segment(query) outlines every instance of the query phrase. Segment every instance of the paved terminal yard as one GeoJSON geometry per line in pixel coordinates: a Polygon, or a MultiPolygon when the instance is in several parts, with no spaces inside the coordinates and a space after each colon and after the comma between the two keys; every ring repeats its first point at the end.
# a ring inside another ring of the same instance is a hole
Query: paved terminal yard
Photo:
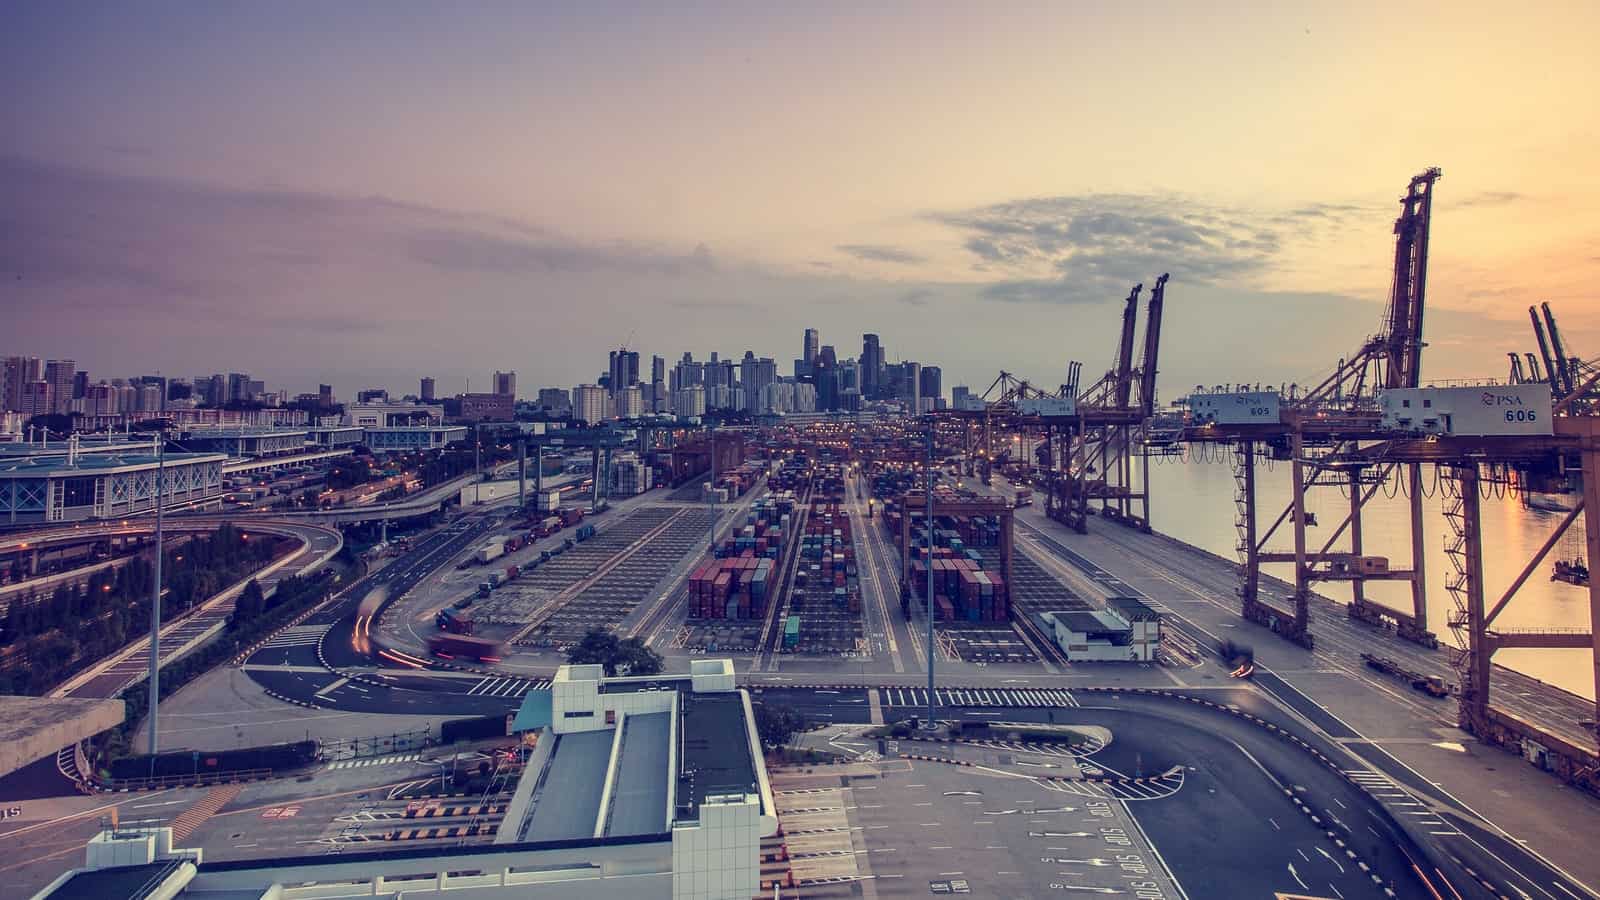
{"type": "Polygon", "coordinates": [[[609,522],[593,536],[496,588],[490,597],[477,600],[469,609],[481,635],[506,638],[520,633],[519,644],[537,647],[559,647],[578,641],[589,628],[613,628],[623,621],[681,559],[705,543],[710,525],[709,511],[681,507],[645,506],[621,519],[609,522]]]}

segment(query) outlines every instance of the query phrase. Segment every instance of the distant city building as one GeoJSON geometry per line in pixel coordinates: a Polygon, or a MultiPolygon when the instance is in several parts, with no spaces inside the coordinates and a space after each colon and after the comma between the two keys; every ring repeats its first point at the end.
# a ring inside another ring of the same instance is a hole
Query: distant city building
{"type": "Polygon", "coordinates": [[[70,412],[70,402],[73,397],[73,389],[76,372],[76,364],[74,360],[50,360],[46,362],[44,378],[50,385],[50,412],[65,414],[70,412]]]}
{"type": "Polygon", "coordinates": [[[389,396],[386,389],[381,389],[376,388],[359,391],[357,395],[357,402],[361,404],[378,403],[384,403],[388,402],[389,396]]]}
{"type": "Polygon", "coordinates": [[[573,417],[593,425],[609,420],[611,416],[610,411],[611,401],[607,391],[599,386],[592,384],[576,385],[572,390],[573,417]]]}
{"type": "Polygon", "coordinates": [[[658,355],[652,356],[651,373],[651,382],[664,382],[666,378],[665,371],[665,359],[658,355]]]}
{"type": "Polygon", "coordinates": [[[640,354],[636,351],[630,351],[625,348],[621,348],[610,353],[608,373],[608,387],[612,395],[631,385],[638,383],[639,362],[640,354]]]}
{"type": "Polygon", "coordinates": [[[808,327],[804,332],[802,357],[808,368],[816,363],[817,357],[820,351],[818,330],[808,327]]]}
{"type": "Polygon", "coordinates": [[[861,368],[860,392],[868,399],[875,399],[879,396],[884,365],[883,351],[878,334],[867,333],[863,335],[863,347],[859,360],[861,368]]]}
{"type": "Polygon", "coordinates": [[[516,372],[505,372],[495,371],[493,377],[493,394],[515,397],[516,393],[516,372]]]}
{"type": "Polygon", "coordinates": [[[706,392],[703,385],[696,384],[675,392],[673,396],[673,413],[678,416],[686,418],[703,416],[706,411],[706,392]]]}
{"type": "Polygon", "coordinates": [[[614,394],[615,400],[616,415],[620,418],[631,419],[638,418],[644,414],[644,403],[640,384],[634,384],[621,389],[614,394]]]}
{"type": "Polygon", "coordinates": [[[960,411],[980,411],[984,409],[985,405],[981,397],[972,393],[967,385],[959,385],[952,388],[951,408],[960,411]]]}
{"type": "Polygon", "coordinates": [[[44,362],[41,358],[17,356],[5,358],[0,369],[0,408],[13,411],[20,410],[25,385],[44,379],[44,362]]]}
{"type": "Polygon", "coordinates": [[[335,400],[332,386],[327,384],[319,384],[319,392],[318,390],[319,404],[324,408],[332,408],[335,404],[335,400]]]}
{"type": "Polygon", "coordinates": [[[942,369],[938,366],[923,366],[920,374],[919,391],[922,401],[930,401],[936,404],[942,397],[942,369]]]}
{"type": "Polygon", "coordinates": [[[570,412],[572,408],[571,394],[568,390],[559,388],[541,388],[538,392],[537,404],[540,408],[550,412],[570,412]]]}
{"type": "Polygon", "coordinates": [[[514,417],[514,395],[498,393],[472,393],[462,394],[457,398],[460,404],[460,418],[466,421],[511,421],[514,417]]]}
{"type": "Polygon", "coordinates": [[[420,397],[423,402],[433,402],[436,398],[436,380],[432,377],[423,377],[420,381],[420,397]]]}
{"type": "Polygon", "coordinates": [[[81,399],[86,396],[87,390],[89,383],[89,372],[80,370],[74,373],[72,385],[71,399],[81,399]]]}

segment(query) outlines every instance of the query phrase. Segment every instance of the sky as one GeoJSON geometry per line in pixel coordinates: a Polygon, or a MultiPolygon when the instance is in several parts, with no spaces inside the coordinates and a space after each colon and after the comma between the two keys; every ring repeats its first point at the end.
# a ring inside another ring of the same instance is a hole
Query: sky
{"type": "Polygon", "coordinates": [[[1315,382],[1381,325],[1398,203],[1410,176],[1438,165],[1423,376],[1434,379],[1505,376],[1507,351],[1534,350],[1526,307],[1548,300],[1578,355],[1600,356],[1600,103],[1600,10],[1591,3],[1243,3],[1225,14],[1195,3],[902,4],[324,3],[59,2],[11,5],[0,41],[0,353],[74,358],[95,377],[249,371],[273,388],[414,391],[422,374],[453,392],[512,368],[522,391],[594,381],[617,345],[673,360],[683,353],[773,356],[786,374],[808,326],[850,357],[867,331],[881,334],[888,357],[942,365],[945,383],[986,387],[1000,370],[1055,385],[1075,358],[1094,374],[1110,366],[1123,297],[1169,271],[1159,390],[1170,399],[1197,384],[1315,382]]]}

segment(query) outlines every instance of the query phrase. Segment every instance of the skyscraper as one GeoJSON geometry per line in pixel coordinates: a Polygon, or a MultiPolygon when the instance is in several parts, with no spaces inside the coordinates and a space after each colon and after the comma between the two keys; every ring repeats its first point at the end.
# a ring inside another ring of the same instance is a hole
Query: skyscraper
{"type": "Polygon", "coordinates": [[[420,397],[425,402],[431,402],[435,400],[436,394],[436,382],[434,378],[430,377],[422,377],[420,383],[420,397]]]}
{"type": "Polygon", "coordinates": [[[877,399],[880,391],[884,360],[883,351],[878,334],[865,333],[863,337],[863,346],[860,358],[861,376],[860,392],[865,400],[877,399]]]}
{"type": "Polygon", "coordinates": [[[638,352],[621,348],[610,352],[608,388],[613,395],[630,385],[638,383],[639,360],[640,356],[638,352]]]}
{"type": "Polygon", "coordinates": [[[920,396],[925,401],[932,401],[934,409],[938,407],[938,402],[942,397],[942,369],[937,366],[924,366],[921,371],[920,378],[920,396]]]}
{"type": "Polygon", "coordinates": [[[503,372],[496,370],[493,376],[493,391],[496,395],[516,397],[516,372],[503,372]]]}
{"type": "Polygon", "coordinates": [[[593,424],[601,423],[611,418],[610,411],[612,404],[606,390],[597,385],[585,384],[574,387],[572,392],[573,412],[574,418],[593,424]]]}
{"type": "Polygon", "coordinates": [[[665,361],[662,356],[656,355],[652,357],[651,376],[652,383],[660,383],[666,381],[666,374],[665,361]]]}
{"type": "Polygon", "coordinates": [[[318,400],[321,407],[326,408],[330,408],[334,406],[334,395],[332,386],[327,384],[319,384],[318,400]]]}
{"type": "Polygon", "coordinates": [[[49,412],[62,413],[70,412],[73,395],[73,386],[76,369],[75,360],[49,360],[45,365],[44,380],[50,384],[49,412]]]}
{"type": "Polygon", "coordinates": [[[817,356],[819,352],[819,332],[813,328],[808,328],[804,330],[803,349],[803,358],[809,366],[815,365],[817,356]]]}
{"type": "Polygon", "coordinates": [[[39,357],[6,357],[0,369],[0,410],[20,410],[25,385],[44,379],[43,361],[39,357]]]}

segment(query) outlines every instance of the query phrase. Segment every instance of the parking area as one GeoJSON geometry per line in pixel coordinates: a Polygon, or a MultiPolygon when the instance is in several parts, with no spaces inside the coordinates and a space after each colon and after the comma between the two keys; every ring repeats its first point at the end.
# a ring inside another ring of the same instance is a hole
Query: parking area
{"type": "MultiPolygon", "coordinates": [[[[1018,764],[1030,760],[1058,765],[1065,760],[1000,748],[961,748],[945,753],[975,763],[971,766],[893,759],[838,768],[842,774],[823,774],[823,769],[779,771],[772,779],[776,802],[789,844],[791,865],[804,896],[860,896],[861,882],[869,881],[878,897],[921,897],[952,892],[987,897],[1108,895],[1166,900],[1181,896],[1122,799],[1085,795],[1019,773],[1018,764]]],[[[927,744],[885,747],[925,753],[927,744]]]]}

